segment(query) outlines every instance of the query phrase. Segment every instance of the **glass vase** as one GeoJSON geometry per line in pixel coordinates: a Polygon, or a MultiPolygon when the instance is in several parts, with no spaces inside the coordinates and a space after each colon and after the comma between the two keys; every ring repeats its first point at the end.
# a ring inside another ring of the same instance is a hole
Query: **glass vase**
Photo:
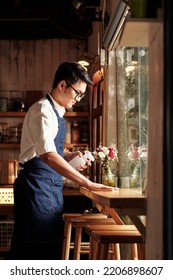
{"type": "Polygon", "coordinates": [[[105,186],[117,187],[117,178],[116,176],[112,171],[110,167],[103,167],[102,172],[102,184],[107,185],[105,186]]]}
{"type": "Polygon", "coordinates": [[[142,183],[141,181],[142,189],[142,193],[145,194],[147,193],[147,170],[146,161],[144,161],[142,162],[141,175],[141,179],[142,183]]]}
{"type": "Polygon", "coordinates": [[[140,187],[140,166],[137,164],[132,164],[131,168],[130,181],[130,188],[136,188],[140,187]]]}

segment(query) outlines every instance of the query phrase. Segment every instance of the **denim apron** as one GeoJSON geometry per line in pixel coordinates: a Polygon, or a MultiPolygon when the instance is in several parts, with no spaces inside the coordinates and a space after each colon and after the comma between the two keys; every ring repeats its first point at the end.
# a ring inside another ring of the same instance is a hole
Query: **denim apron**
{"type": "MultiPolygon", "coordinates": [[[[63,234],[63,221],[62,217],[63,207],[63,196],[62,192],[63,184],[62,176],[55,171],[45,163],[38,157],[35,157],[23,164],[24,169],[20,171],[18,176],[14,183],[14,198],[15,202],[14,205],[15,223],[12,243],[19,244],[49,243],[61,239],[63,234]]],[[[58,119],[58,132],[54,140],[58,154],[60,154],[63,158],[65,134],[65,125],[64,118],[61,118],[56,110],[51,98],[47,94],[47,98],[51,104],[54,111],[58,119]]]]}

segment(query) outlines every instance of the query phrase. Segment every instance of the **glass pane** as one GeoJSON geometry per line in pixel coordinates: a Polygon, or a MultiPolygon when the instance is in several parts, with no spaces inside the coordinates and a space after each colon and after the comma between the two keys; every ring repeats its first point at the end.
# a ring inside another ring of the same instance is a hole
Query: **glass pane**
{"type": "Polygon", "coordinates": [[[119,176],[129,178],[128,183],[126,182],[127,186],[134,188],[143,187],[146,183],[147,148],[148,134],[148,48],[133,47],[121,47],[116,50],[117,64],[117,91],[118,113],[118,139],[119,161],[119,176]]]}

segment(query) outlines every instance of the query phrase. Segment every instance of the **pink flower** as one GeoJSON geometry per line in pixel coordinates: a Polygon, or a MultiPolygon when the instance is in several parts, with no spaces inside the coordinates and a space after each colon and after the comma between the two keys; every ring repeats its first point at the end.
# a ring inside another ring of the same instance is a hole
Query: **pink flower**
{"type": "Polygon", "coordinates": [[[109,150],[109,155],[113,160],[115,158],[114,149],[110,147],[109,150]]]}
{"type": "Polygon", "coordinates": [[[127,157],[128,155],[129,160],[136,160],[138,159],[139,161],[140,157],[142,159],[146,159],[147,157],[147,148],[143,145],[138,147],[133,145],[133,143],[128,150],[127,153],[127,157]]]}
{"type": "Polygon", "coordinates": [[[138,148],[139,147],[134,147],[132,148],[133,156],[134,159],[139,157],[138,148]]]}
{"type": "Polygon", "coordinates": [[[100,144],[93,153],[93,155],[97,162],[101,163],[101,164],[106,166],[107,165],[108,165],[113,161],[116,159],[118,162],[118,152],[117,148],[115,144],[112,144],[108,147],[103,146],[100,144]]]}

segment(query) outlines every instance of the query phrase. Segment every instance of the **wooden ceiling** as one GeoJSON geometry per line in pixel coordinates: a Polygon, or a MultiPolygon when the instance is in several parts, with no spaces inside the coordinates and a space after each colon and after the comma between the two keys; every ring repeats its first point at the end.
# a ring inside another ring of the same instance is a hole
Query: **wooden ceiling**
{"type": "Polygon", "coordinates": [[[101,21],[100,0],[62,0],[64,1],[56,0],[0,0],[0,39],[34,39],[57,38],[66,38],[85,39],[92,34],[92,21],[101,21]]]}

